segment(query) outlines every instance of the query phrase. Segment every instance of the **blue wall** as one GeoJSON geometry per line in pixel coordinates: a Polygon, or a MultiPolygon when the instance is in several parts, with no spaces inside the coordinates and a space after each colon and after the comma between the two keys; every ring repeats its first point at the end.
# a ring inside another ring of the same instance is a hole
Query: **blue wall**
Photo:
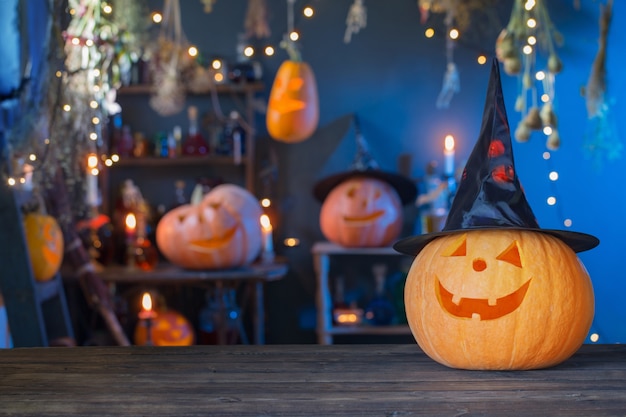
{"type": "MultiPolygon", "coordinates": [[[[265,158],[271,149],[279,155],[279,176],[273,191],[279,207],[276,240],[295,235],[301,239],[300,247],[288,249],[278,245],[277,251],[291,260],[288,278],[268,286],[268,343],[314,341],[312,330],[300,327],[299,317],[314,301],[315,280],[309,251],[313,242],[323,239],[317,221],[320,205],[311,196],[311,188],[317,180],[331,173],[348,169],[355,152],[354,137],[348,114],[359,114],[363,133],[381,167],[395,171],[398,154],[407,153],[413,157],[412,176],[420,177],[427,162],[434,159],[442,160],[443,137],[451,132],[457,140],[457,164],[467,157],[479,132],[489,67],[477,65],[475,58],[480,48],[491,53],[497,32],[470,47],[459,47],[454,55],[461,74],[461,90],[453,99],[449,109],[437,110],[435,104],[445,67],[444,41],[440,38],[425,39],[415,0],[386,2],[365,0],[369,14],[368,25],[347,44],[343,43],[346,15],[352,0],[312,1],[318,13],[313,20],[297,19],[303,56],[316,73],[320,99],[320,128],[311,140],[295,145],[284,145],[268,139],[261,114],[258,118],[260,159],[265,158]]],[[[596,318],[592,330],[600,335],[600,343],[626,342],[626,314],[621,306],[626,284],[623,275],[621,243],[623,230],[625,163],[624,157],[595,166],[582,148],[589,125],[580,89],[586,82],[597,47],[598,29],[598,1],[582,0],[582,10],[573,10],[572,0],[552,0],[549,5],[554,23],[564,36],[565,44],[559,51],[565,70],[557,77],[556,96],[562,145],[549,162],[542,160],[546,140],[536,133],[526,144],[514,144],[517,169],[531,205],[542,228],[561,228],[564,217],[573,219],[572,229],[594,234],[601,239],[600,247],[580,254],[592,278],[596,294],[596,318]],[[547,175],[552,168],[559,172],[560,178],[556,184],[548,182],[547,175]],[[559,197],[557,206],[549,206],[544,202],[550,194],[559,197]]],[[[183,0],[181,5],[186,36],[207,55],[234,56],[237,34],[242,31],[246,2],[217,1],[212,14],[205,14],[199,1],[183,0]]],[[[624,59],[619,42],[625,38],[626,4],[616,0],[608,50],[608,81],[616,132],[623,141],[626,129],[623,116],[626,97],[624,59]]],[[[286,1],[268,0],[272,35],[269,40],[276,48],[286,28],[286,1]]],[[[507,76],[502,80],[511,127],[517,124],[520,116],[513,111],[518,79],[507,76]]],[[[280,48],[274,57],[262,59],[268,93],[277,68],[287,55],[280,48]]],[[[502,2],[501,24],[506,24],[512,1],[502,2]]],[[[151,5],[158,9],[163,2],[150,0],[151,5]]],[[[305,3],[296,1],[297,9],[305,3]]]]}

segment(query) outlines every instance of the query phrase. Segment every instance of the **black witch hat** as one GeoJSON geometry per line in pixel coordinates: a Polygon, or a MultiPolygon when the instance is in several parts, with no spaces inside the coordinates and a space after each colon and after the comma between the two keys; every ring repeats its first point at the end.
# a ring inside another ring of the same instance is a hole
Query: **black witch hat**
{"type": "Polygon", "coordinates": [[[541,229],[526,199],[515,169],[510,132],[503,96],[498,62],[494,58],[487,94],[480,135],[464,169],[460,183],[450,209],[446,223],[441,232],[414,236],[402,239],[394,244],[394,248],[399,252],[415,256],[430,242],[438,237],[460,232],[472,230],[499,229],[530,230],[548,234],[559,238],[576,252],[592,249],[599,244],[599,240],[594,236],[583,233],[559,230],[541,229]]]}
{"type": "Polygon", "coordinates": [[[314,187],[313,194],[318,201],[323,202],[331,191],[339,184],[349,179],[357,177],[365,177],[379,179],[391,185],[398,194],[403,205],[414,202],[417,195],[417,188],[414,182],[405,176],[398,174],[381,170],[378,165],[369,152],[367,144],[361,133],[357,117],[354,115],[355,133],[357,144],[357,152],[353,163],[349,170],[329,176],[317,182],[314,187]]]}

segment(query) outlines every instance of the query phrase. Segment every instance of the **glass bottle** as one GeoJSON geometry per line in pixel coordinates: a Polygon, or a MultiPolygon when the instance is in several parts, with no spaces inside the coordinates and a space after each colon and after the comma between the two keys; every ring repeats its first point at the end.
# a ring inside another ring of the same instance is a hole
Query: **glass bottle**
{"type": "Polygon", "coordinates": [[[208,154],[208,146],[206,141],[202,136],[198,128],[198,120],[197,122],[198,112],[197,107],[193,106],[189,106],[188,111],[189,128],[187,137],[183,145],[183,155],[194,156],[200,156],[208,154]]]}
{"type": "Polygon", "coordinates": [[[186,196],[185,190],[186,184],[184,180],[179,180],[175,182],[175,188],[174,197],[170,209],[178,207],[182,205],[188,204],[188,200],[186,196]]]}
{"type": "Polygon", "coordinates": [[[372,269],[375,280],[376,289],[375,294],[366,307],[365,312],[365,318],[370,324],[377,325],[388,325],[392,323],[395,315],[394,307],[392,303],[386,295],[386,280],[387,268],[385,264],[375,264],[372,269]]]}

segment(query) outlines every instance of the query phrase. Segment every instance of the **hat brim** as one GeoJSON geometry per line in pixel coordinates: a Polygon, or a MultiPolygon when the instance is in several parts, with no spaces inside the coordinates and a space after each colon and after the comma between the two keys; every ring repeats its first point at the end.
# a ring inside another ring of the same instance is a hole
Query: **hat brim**
{"type": "Polygon", "coordinates": [[[348,179],[362,177],[379,179],[386,182],[392,186],[398,194],[403,205],[414,202],[417,196],[417,188],[414,182],[404,176],[398,174],[382,171],[375,168],[370,170],[358,170],[348,171],[332,175],[323,179],[316,183],[313,189],[313,195],[318,201],[323,202],[331,191],[338,185],[348,179]]]}
{"type": "Polygon", "coordinates": [[[589,250],[599,245],[600,241],[597,237],[584,233],[550,229],[544,229],[517,227],[479,227],[475,228],[470,228],[444,231],[414,236],[402,239],[396,242],[393,246],[396,251],[409,255],[416,256],[429,243],[439,237],[476,230],[512,230],[533,231],[551,235],[561,240],[577,253],[589,250]]]}

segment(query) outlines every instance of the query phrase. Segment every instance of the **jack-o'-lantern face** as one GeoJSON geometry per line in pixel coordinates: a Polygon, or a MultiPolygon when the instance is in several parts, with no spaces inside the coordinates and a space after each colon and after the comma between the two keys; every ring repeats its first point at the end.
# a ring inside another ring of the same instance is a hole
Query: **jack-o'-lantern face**
{"type": "Polygon", "coordinates": [[[326,238],[330,241],[346,247],[379,247],[388,245],[400,235],[403,219],[401,201],[396,191],[387,183],[376,178],[360,177],[355,177],[345,181],[338,185],[329,193],[321,207],[320,218],[321,229],[326,238]]]}
{"type": "Polygon", "coordinates": [[[271,89],[267,108],[266,123],[268,131],[271,137],[277,140],[290,143],[300,142],[310,137],[317,127],[319,116],[319,104],[316,81],[313,72],[307,63],[287,60],[279,67],[271,89]]]}
{"type": "MultiPolygon", "coordinates": [[[[503,294],[484,293],[484,297],[467,297],[462,294],[456,294],[446,289],[439,278],[436,279],[436,294],[442,308],[453,316],[459,318],[467,318],[481,320],[490,320],[497,319],[516,310],[523,301],[533,277],[529,277],[524,284],[503,294]]],[[[483,276],[488,277],[491,272],[490,268],[500,268],[505,269],[518,268],[523,275],[523,269],[518,242],[514,240],[501,252],[491,259],[486,259],[485,255],[470,250],[469,257],[467,251],[467,234],[462,234],[442,252],[441,257],[459,258],[455,260],[467,264],[468,272],[478,277],[483,276]],[[476,256],[472,257],[472,252],[476,256]]],[[[511,276],[518,273],[516,271],[505,271],[503,275],[511,276]]]]}
{"type": "Polygon", "coordinates": [[[407,277],[405,289],[405,306],[409,324],[417,342],[427,354],[437,361],[451,367],[470,369],[528,369],[552,366],[570,357],[583,343],[592,322],[594,311],[593,289],[588,274],[574,252],[562,241],[547,234],[523,230],[494,230],[471,231],[443,236],[431,241],[416,257],[407,277]]]}
{"type": "Polygon", "coordinates": [[[37,281],[46,281],[51,279],[56,273],[60,267],[63,259],[64,247],[64,242],[62,232],[55,218],[51,216],[34,213],[29,213],[24,218],[24,226],[26,239],[32,268],[34,277],[37,281]]]}
{"type": "Polygon", "coordinates": [[[218,269],[244,265],[255,259],[261,249],[261,232],[259,221],[262,211],[260,205],[253,195],[241,187],[230,184],[225,184],[216,187],[205,196],[200,204],[180,206],[165,214],[157,226],[156,233],[157,246],[169,261],[179,266],[191,269],[218,269]]]}
{"type": "MultiPolygon", "coordinates": [[[[180,313],[173,310],[167,310],[165,311],[158,311],[155,318],[151,319],[150,328],[150,343],[156,346],[187,346],[192,345],[195,341],[195,335],[193,327],[187,319],[180,313]]],[[[142,320],[137,323],[134,335],[135,344],[140,345],[144,345],[148,343],[147,333],[148,325],[146,320],[142,320]]]]}

